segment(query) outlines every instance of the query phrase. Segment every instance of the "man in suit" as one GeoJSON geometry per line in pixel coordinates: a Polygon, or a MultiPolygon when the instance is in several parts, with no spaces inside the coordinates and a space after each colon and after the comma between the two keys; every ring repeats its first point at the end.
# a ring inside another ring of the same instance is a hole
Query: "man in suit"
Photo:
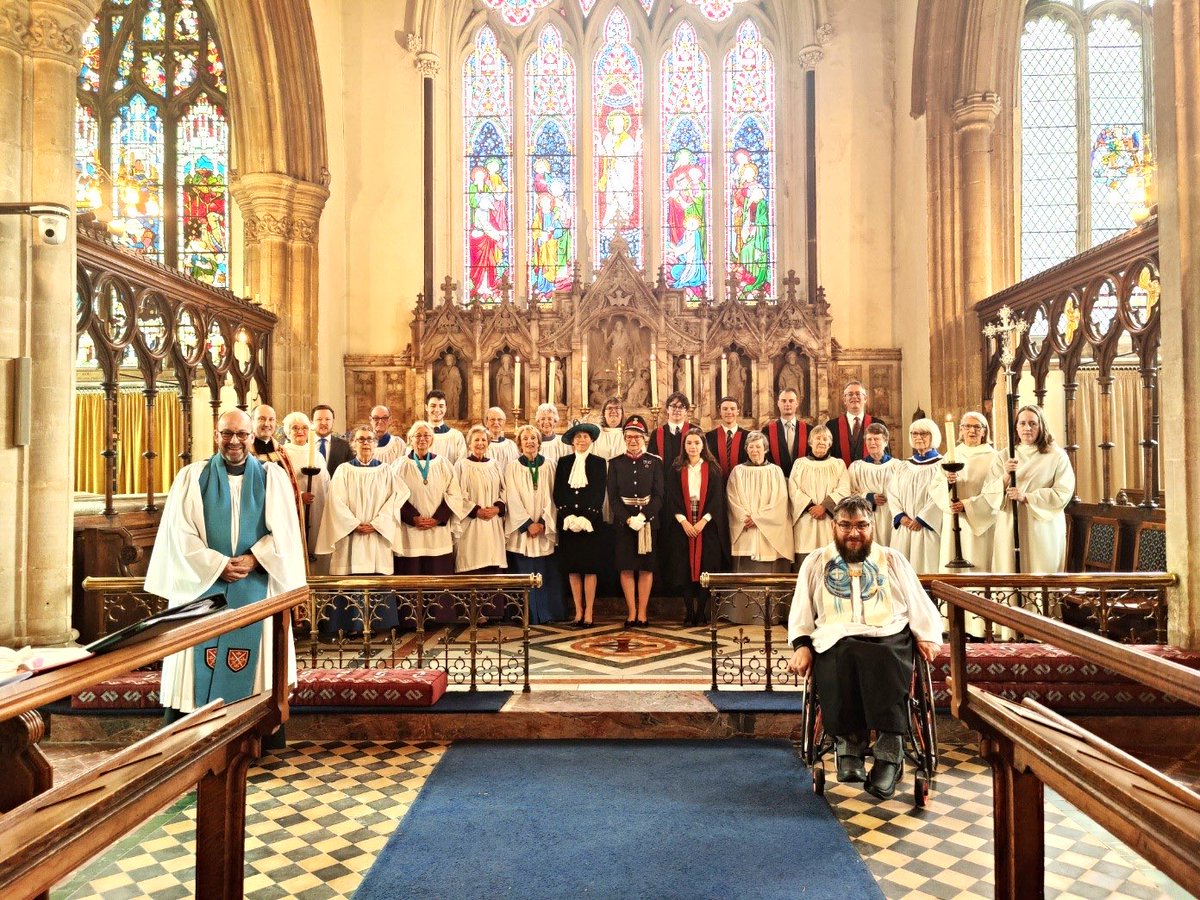
{"type": "Polygon", "coordinates": [[[867,390],[861,381],[851,380],[844,387],[842,396],[845,413],[841,416],[829,420],[826,424],[832,435],[831,455],[841,458],[847,467],[855,460],[867,458],[868,454],[865,445],[865,436],[867,427],[878,419],[866,413],[867,390]]]}
{"type": "Polygon", "coordinates": [[[763,430],[768,440],[768,459],[782,469],[785,478],[789,477],[795,460],[807,453],[809,425],[797,418],[798,394],[793,388],[786,387],[779,391],[777,402],[780,417],[767,423],[763,430]]]}
{"type": "Polygon", "coordinates": [[[666,399],[667,422],[657,427],[651,434],[647,450],[661,459],[667,467],[674,463],[681,450],[683,437],[694,427],[687,420],[689,402],[685,394],[677,391],[670,394],[666,399]]]}
{"type": "Polygon", "coordinates": [[[718,426],[706,433],[705,438],[709,450],[719,462],[723,475],[727,478],[734,466],[746,462],[748,458],[745,447],[745,437],[749,432],[738,424],[740,413],[739,401],[733,396],[721,397],[718,408],[719,420],[718,426]]]}
{"type": "Polygon", "coordinates": [[[315,429],[318,453],[325,459],[326,468],[331,478],[339,465],[349,461],[355,455],[349,443],[341,437],[333,433],[335,414],[331,405],[319,404],[313,408],[311,417],[315,429]]]}

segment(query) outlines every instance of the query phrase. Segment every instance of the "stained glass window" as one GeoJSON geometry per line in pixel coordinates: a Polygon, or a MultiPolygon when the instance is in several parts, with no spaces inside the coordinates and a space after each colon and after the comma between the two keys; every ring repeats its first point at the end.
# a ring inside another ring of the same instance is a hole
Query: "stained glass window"
{"type": "Polygon", "coordinates": [[[590,13],[596,2],[596,0],[579,0],[583,13],[586,15],[590,13]]]}
{"type": "Polygon", "coordinates": [[[688,0],[689,3],[697,7],[705,17],[713,21],[720,22],[732,15],[736,4],[746,2],[746,0],[688,0]]]}
{"type": "Polygon", "coordinates": [[[466,284],[465,296],[471,299],[499,299],[499,285],[511,267],[512,241],[511,214],[513,101],[511,64],[498,47],[495,33],[486,26],[478,30],[473,51],[464,63],[463,82],[465,189],[464,200],[466,284]]]}
{"type": "Polygon", "coordinates": [[[753,21],[748,20],[738,27],[734,46],[725,57],[724,125],[727,187],[727,249],[732,289],[737,297],[749,299],[763,295],[773,296],[774,287],[775,247],[774,187],[775,99],[773,61],[753,21]]]}
{"type": "Polygon", "coordinates": [[[83,39],[76,124],[77,206],[107,221],[114,237],[126,246],[218,286],[229,287],[228,154],[229,134],[223,61],[212,20],[202,0],[102,0],[99,12],[83,39]]]}
{"type": "Polygon", "coordinates": [[[661,90],[663,193],[663,263],[668,287],[686,290],[690,298],[699,299],[707,294],[710,281],[710,230],[709,195],[711,183],[711,149],[709,137],[711,129],[710,83],[711,73],[707,57],[699,46],[695,29],[685,21],[675,31],[670,49],[662,59],[660,84],[661,90]]]}
{"type": "Polygon", "coordinates": [[[525,66],[527,166],[529,223],[528,252],[531,296],[539,302],[548,300],[553,291],[570,289],[575,259],[575,189],[576,99],[574,62],[564,51],[561,33],[552,25],[547,25],[540,32],[536,49],[525,66]]]}
{"type": "Polygon", "coordinates": [[[552,0],[482,0],[489,7],[498,11],[505,22],[515,27],[527,24],[539,10],[549,5],[552,0]]]}
{"type": "Polygon", "coordinates": [[[630,42],[629,21],[619,7],[608,15],[603,28],[604,42],[595,59],[593,70],[593,125],[596,187],[595,200],[595,242],[600,260],[609,256],[611,241],[618,236],[626,241],[630,255],[637,264],[642,265],[642,124],[643,78],[640,58],[630,42]]]}
{"type": "Polygon", "coordinates": [[[1133,226],[1131,212],[1145,204],[1144,164],[1150,159],[1148,108],[1150,89],[1145,42],[1149,33],[1151,0],[1134,0],[1098,5],[1097,0],[1064,0],[1051,4],[1033,1],[1028,5],[1021,45],[1021,140],[1022,278],[1029,277],[1133,226]],[[1086,73],[1086,85],[1079,82],[1080,73],[1086,73]]]}

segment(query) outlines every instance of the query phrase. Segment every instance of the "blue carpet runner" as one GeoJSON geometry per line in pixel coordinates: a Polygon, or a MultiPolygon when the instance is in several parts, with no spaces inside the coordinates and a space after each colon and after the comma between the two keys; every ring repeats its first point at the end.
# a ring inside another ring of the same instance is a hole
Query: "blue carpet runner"
{"type": "Polygon", "coordinates": [[[573,741],[460,742],[450,747],[359,887],[356,900],[510,897],[531,898],[832,898],[850,900],[883,896],[826,802],[812,793],[810,776],[788,741],[619,741],[573,741]]]}
{"type": "Polygon", "coordinates": [[[704,694],[719,712],[740,713],[803,713],[804,695],[802,691],[794,690],[765,692],[760,690],[746,691],[736,691],[732,690],[714,691],[709,690],[704,694]]]}

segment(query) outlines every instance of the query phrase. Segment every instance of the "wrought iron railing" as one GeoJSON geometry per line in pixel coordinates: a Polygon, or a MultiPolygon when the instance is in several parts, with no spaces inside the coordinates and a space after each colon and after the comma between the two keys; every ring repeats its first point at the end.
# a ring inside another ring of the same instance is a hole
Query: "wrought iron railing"
{"type": "MultiPolygon", "coordinates": [[[[499,686],[521,684],[523,692],[529,692],[529,590],[541,586],[540,574],[471,576],[310,576],[308,600],[292,612],[298,667],[315,669],[392,668],[423,668],[445,670],[450,683],[476,690],[481,685],[499,686]]],[[[101,634],[110,632],[166,608],[166,600],[145,591],[143,578],[85,578],[83,590],[100,595],[103,612],[101,634]]]]}
{"type": "MultiPolygon", "coordinates": [[[[943,574],[920,576],[926,589],[935,579],[991,600],[1082,627],[1106,638],[1126,643],[1167,643],[1167,589],[1176,583],[1176,576],[1165,573],[1125,574],[1071,574],[1043,575],[978,574],[943,574]]],[[[786,640],[786,624],[795,587],[794,574],[703,573],[700,582],[710,589],[711,689],[718,690],[722,686],[761,686],[769,692],[779,685],[798,686],[797,678],[786,671],[792,651],[786,640]],[[750,624],[740,624],[731,636],[731,620],[750,624]]],[[[982,640],[993,641],[999,637],[988,620],[982,640]]],[[[1004,635],[1020,640],[1022,635],[1004,635]]]]}

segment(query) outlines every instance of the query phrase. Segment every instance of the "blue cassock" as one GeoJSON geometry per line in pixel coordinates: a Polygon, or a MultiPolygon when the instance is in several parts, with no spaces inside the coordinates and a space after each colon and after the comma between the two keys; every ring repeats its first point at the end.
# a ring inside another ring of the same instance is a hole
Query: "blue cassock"
{"type": "MultiPolygon", "coordinates": [[[[228,472],[223,458],[216,453],[199,479],[203,503],[206,539],[210,548],[230,557],[242,555],[268,532],[265,519],[266,494],[266,477],[263,465],[253,457],[247,457],[240,495],[238,539],[236,547],[232,545],[231,521],[232,514],[228,472]]],[[[198,708],[216,698],[231,702],[249,697],[253,690],[263,632],[263,623],[259,622],[220,636],[194,648],[194,702],[198,708]]],[[[238,608],[266,598],[269,575],[259,567],[244,578],[234,582],[217,581],[205,596],[225,595],[228,607],[238,608]]]]}

